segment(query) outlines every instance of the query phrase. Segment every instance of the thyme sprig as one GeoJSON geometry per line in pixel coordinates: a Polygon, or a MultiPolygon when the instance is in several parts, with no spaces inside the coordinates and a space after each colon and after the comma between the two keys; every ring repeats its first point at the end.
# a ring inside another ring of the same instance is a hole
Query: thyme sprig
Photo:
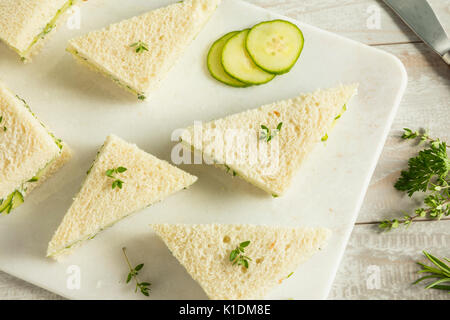
{"type": "Polygon", "coordinates": [[[149,51],[147,44],[141,41],[139,41],[130,45],[130,47],[134,48],[136,53],[141,53],[145,51],[149,51]]]}
{"type": "MultiPolygon", "coordinates": [[[[426,285],[425,289],[435,289],[447,291],[449,294],[450,292],[450,274],[450,267],[448,264],[425,251],[422,252],[430,262],[432,262],[433,266],[429,266],[419,262],[416,263],[423,268],[417,273],[422,274],[428,274],[416,280],[413,284],[417,284],[425,280],[429,280],[433,279],[433,281],[426,285]]],[[[449,258],[443,258],[446,262],[450,262],[449,258]]]]}
{"type": "Polygon", "coordinates": [[[253,260],[247,256],[244,255],[245,251],[245,249],[250,243],[250,241],[246,241],[241,243],[235,248],[237,249],[232,250],[229,258],[233,265],[241,265],[247,269],[249,268],[249,261],[253,260]]]}
{"type": "Polygon", "coordinates": [[[126,249],[125,246],[122,250],[126,261],[130,271],[128,275],[127,276],[126,281],[127,285],[133,278],[136,284],[135,289],[135,294],[138,290],[145,296],[149,296],[149,294],[151,283],[147,282],[139,282],[138,277],[139,272],[144,266],[144,264],[139,264],[135,267],[134,268],[132,267],[130,262],[126,253],[126,249]]]}
{"type": "Polygon", "coordinates": [[[114,189],[117,187],[121,190],[124,182],[116,177],[115,174],[123,173],[123,172],[127,171],[127,168],[123,167],[116,167],[118,168],[109,169],[105,172],[106,176],[110,178],[115,179],[112,184],[112,189],[114,189]]]}
{"type": "Polygon", "coordinates": [[[269,129],[266,125],[261,125],[261,129],[262,129],[260,136],[260,140],[264,140],[268,142],[270,142],[273,138],[277,136],[281,130],[283,123],[284,122],[280,122],[274,130],[269,129]]]}
{"type": "Polygon", "coordinates": [[[419,208],[415,209],[413,214],[405,213],[402,219],[391,219],[382,221],[378,224],[381,229],[388,230],[396,229],[402,225],[408,227],[411,223],[419,218],[425,218],[439,220],[443,217],[450,215],[450,160],[447,153],[447,144],[437,139],[431,138],[426,131],[413,131],[405,127],[402,138],[406,140],[412,140],[417,139],[422,143],[429,143],[428,147],[420,152],[417,156],[410,159],[408,163],[408,170],[402,171],[400,177],[396,183],[395,188],[400,191],[404,191],[411,197],[418,192],[425,193],[424,206],[419,208]]]}

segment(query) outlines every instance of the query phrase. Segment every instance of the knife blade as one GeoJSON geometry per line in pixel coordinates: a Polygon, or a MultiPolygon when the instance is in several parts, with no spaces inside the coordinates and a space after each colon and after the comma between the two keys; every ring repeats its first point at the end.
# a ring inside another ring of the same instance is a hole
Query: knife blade
{"type": "Polygon", "coordinates": [[[446,63],[450,65],[450,40],[446,32],[442,26],[438,18],[433,10],[427,0],[383,0],[421,39],[443,58],[446,63]]]}

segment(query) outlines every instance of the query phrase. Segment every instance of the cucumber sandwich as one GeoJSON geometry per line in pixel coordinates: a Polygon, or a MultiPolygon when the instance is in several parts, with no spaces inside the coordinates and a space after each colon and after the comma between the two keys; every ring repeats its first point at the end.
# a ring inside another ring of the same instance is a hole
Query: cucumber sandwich
{"type": "Polygon", "coordinates": [[[51,33],[63,19],[66,15],[67,10],[74,4],[76,0],[2,0],[0,3],[0,39],[4,42],[20,55],[22,61],[29,61],[33,54],[37,53],[51,33]]]}
{"type": "Polygon", "coordinates": [[[83,241],[94,238],[99,232],[131,214],[162,200],[171,194],[186,188],[195,182],[197,178],[139,149],[136,145],[130,144],[111,134],[100,149],[81,189],[65,216],[49,244],[47,254],[49,256],[56,257],[69,252],[83,241]]]}
{"type": "Polygon", "coordinates": [[[212,15],[219,4],[221,0],[185,0],[112,25],[104,29],[92,32],[70,41],[67,50],[80,62],[110,78],[121,87],[135,95],[143,101],[151,91],[155,90],[171,68],[177,61],[194,38],[201,30],[212,15]]]}
{"type": "Polygon", "coordinates": [[[0,83],[0,213],[6,215],[23,203],[25,196],[49,177],[68,161],[71,155],[69,148],[60,140],[55,137],[35,116],[25,101],[15,95],[0,83]]]}
{"type": "Polygon", "coordinates": [[[295,98],[277,102],[207,123],[203,124],[200,128],[195,125],[184,130],[180,140],[188,147],[203,154],[208,161],[224,169],[231,174],[242,178],[276,197],[282,195],[286,190],[303,160],[311,151],[315,144],[327,137],[337,119],[341,117],[346,104],[357,92],[357,85],[348,85],[301,95],[295,98]]]}
{"type": "Polygon", "coordinates": [[[324,228],[302,228],[280,227],[245,225],[151,225],[168,247],[172,253],[186,269],[193,279],[197,281],[211,300],[244,300],[263,299],[271,289],[293,275],[301,263],[305,262],[317,252],[325,247],[331,232],[324,228]]]}

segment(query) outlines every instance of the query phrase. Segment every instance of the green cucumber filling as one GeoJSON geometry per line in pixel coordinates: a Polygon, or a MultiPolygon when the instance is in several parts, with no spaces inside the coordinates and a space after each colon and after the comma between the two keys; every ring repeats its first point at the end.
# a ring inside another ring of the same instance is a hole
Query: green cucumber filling
{"type": "Polygon", "coordinates": [[[88,59],[78,52],[77,50],[73,49],[68,49],[68,51],[78,58],[82,60],[104,75],[109,78],[121,87],[135,95],[136,95],[139,100],[145,100],[146,98],[145,94],[134,89],[129,85],[125,83],[100,67],[93,63],[88,59]]]}
{"type": "MultiPolygon", "coordinates": [[[[342,109],[341,113],[339,114],[335,117],[331,126],[331,128],[333,128],[335,124],[336,124],[338,119],[340,119],[343,114],[344,114],[347,109],[347,108],[346,104],[345,104],[342,109]]],[[[329,133],[325,134],[325,136],[321,138],[321,142],[322,141],[324,142],[328,140],[328,134],[329,133]]]]}
{"type": "Polygon", "coordinates": [[[12,193],[5,199],[0,201],[0,213],[4,214],[8,214],[14,209],[21,205],[24,201],[24,200],[23,196],[21,192],[17,190],[16,190],[12,193]]]}
{"type": "Polygon", "coordinates": [[[21,58],[24,62],[27,58],[26,57],[28,56],[33,47],[39,40],[44,39],[47,34],[48,34],[55,28],[57,21],[60,17],[63,14],[74,4],[75,0],[68,0],[63,6],[63,7],[58,10],[56,14],[52,19],[43,29],[33,40],[26,50],[20,53],[21,54],[21,58]]]}

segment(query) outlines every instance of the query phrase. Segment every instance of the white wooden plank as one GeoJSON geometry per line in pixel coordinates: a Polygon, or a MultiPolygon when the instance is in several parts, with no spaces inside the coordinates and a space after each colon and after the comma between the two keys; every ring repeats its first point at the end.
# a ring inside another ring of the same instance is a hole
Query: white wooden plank
{"type": "MultiPolygon", "coordinates": [[[[367,44],[373,44],[418,41],[419,40],[409,28],[404,25],[401,21],[382,1],[372,0],[301,0],[246,0],[249,2],[299,20],[367,44]],[[372,28],[378,24],[371,23],[379,13],[381,29],[372,28]]],[[[431,0],[430,2],[448,31],[450,29],[450,1],[446,0],[431,0]]]]}
{"type": "Polygon", "coordinates": [[[418,261],[426,263],[426,259],[420,251],[425,250],[438,257],[450,257],[450,238],[449,233],[450,221],[441,221],[436,223],[422,222],[406,230],[400,230],[387,233],[378,233],[375,226],[359,226],[355,227],[332,289],[329,299],[413,299],[442,300],[449,299],[449,293],[436,290],[425,290],[423,285],[410,285],[419,278],[417,272],[421,268],[414,263],[418,261]]]}

